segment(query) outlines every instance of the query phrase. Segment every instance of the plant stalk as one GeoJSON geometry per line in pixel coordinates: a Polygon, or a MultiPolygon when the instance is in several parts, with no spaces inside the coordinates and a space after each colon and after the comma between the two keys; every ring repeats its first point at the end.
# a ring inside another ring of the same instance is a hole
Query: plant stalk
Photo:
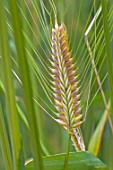
{"type": "Polygon", "coordinates": [[[72,134],[68,133],[68,142],[67,149],[66,153],[64,166],[64,170],[68,170],[68,161],[70,148],[71,135],[72,134]]]}

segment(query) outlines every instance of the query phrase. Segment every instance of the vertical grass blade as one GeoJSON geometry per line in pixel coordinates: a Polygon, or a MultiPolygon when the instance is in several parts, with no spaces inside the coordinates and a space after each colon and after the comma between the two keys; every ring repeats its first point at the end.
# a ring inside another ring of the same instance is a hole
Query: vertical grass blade
{"type": "Polygon", "coordinates": [[[12,170],[12,164],[11,153],[9,144],[8,139],[7,132],[6,131],[5,122],[3,116],[3,114],[2,109],[0,104],[0,144],[2,151],[3,155],[4,163],[6,170],[12,170]]]}
{"type": "Polygon", "coordinates": [[[1,46],[2,56],[3,68],[1,69],[2,73],[4,76],[4,82],[5,88],[6,94],[5,92],[6,101],[7,115],[9,131],[10,135],[11,145],[13,160],[13,168],[11,169],[17,170],[20,168],[18,167],[20,154],[21,145],[20,132],[18,120],[18,116],[16,107],[15,94],[14,89],[13,82],[10,59],[10,55],[8,43],[8,37],[6,21],[5,14],[4,5],[4,1],[2,0],[0,2],[0,12],[1,22],[0,26],[1,46]]]}
{"type": "Polygon", "coordinates": [[[113,69],[112,62],[113,64],[112,59],[111,45],[110,40],[110,34],[108,20],[108,12],[107,8],[108,6],[108,2],[106,0],[102,0],[102,7],[103,17],[104,27],[105,41],[106,47],[107,57],[108,71],[108,75],[110,90],[111,107],[111,111],[112,113],[111,118],[112,116],[112,123],[113,121],[113,69]]]}
{"type": "Polygon", "coordinates": [[[36,115],[34,107],[33,98],[32,85],[31,85],[29,69],[28,65],[27,58],[25,50],[25,46],[23,34],[22,30],[21,21],[19,17],[18,9],[17,5],[17,1],[16,0],[12,0],[11,2],[10,0],[10,9],[12,17],[12,20],[14,32],[16,45],[18,53],[18,57],[20,69],[23,86],[24,96],[26,108],[28,118],[30,137],[32,144],[32,152],[34,159],[34,165],[36,170],[40,170],[43,169],[43,164],[41,154],[41,150],[39,138],[39,132],[37,122],[36,115]]]}

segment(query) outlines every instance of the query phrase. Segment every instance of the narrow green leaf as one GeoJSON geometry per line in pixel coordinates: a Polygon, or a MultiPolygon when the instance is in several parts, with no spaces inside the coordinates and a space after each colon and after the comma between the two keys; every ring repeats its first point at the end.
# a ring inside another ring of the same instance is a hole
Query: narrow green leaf
{"type": "Polygon", "coordinates": [[[5,90],[2,82],[0,79],[0,94],[4,94],[5,90]]]}
{"type": "Polygon", "coordinates": [[[7,134],[6,130],[5,123],[3,116],[3,114],[2,109],[0,104],[0,145],[2,150],[3,156],[5,167],[7,170],[12,170],[12,161],[11,152],[10,148],[7,134]]]}
{"type": "Polygon", "coordinates": [[[18,114],[20,118],[20,119],[24,125],[27,130],[29,129],[28,121],[27,120],[20,106],[19,105],[18,103],[17,105],[18,114]]]}
{"type": "MultiPolygon", "coordinates": [[[[105,126],[106,120],[107,122],[108,116],[106,109],[105,111],[101,118],[99,123],[94,132],[93,137],[92,135],[91,139],[89,143],[88,150],[89,151],[95,155],[96,156],[98,154],[101,143],[103,131],[105,126]]],[[[110,107],[110,103],[109,101],[108,108],[110,107]]]]}
{"type": "MultiPolygon", "coordinates": [[[[73,152],[75,153],[70,153],[69,155],[68,170],[109,170],[109,168],[97,158],[90,153],[88,152],[73,152]]],[[[45,157],[43,158],[44,162],[45,169],[50,170],[63,170],[65,155],[66,154],[58,154],[60,155],[55,155],[47,157],[45,157]]],[[[28,161],[30,162],[26,163],[26,170],[34,170],[33,165],[33,161],[28,161]]]]}
{"type": "Polygon", "coordinates": [[[28,65],[27,58],[25,50],[25,44],[22,29],[21,21],[19,17],[19,9],[17,5],[17,1],[15,0],[9,1],[10,3],[10,8],[12,19],[13,26],[15,38],[16,45],[18,53],[18,57],[20,69],[20,73],[21,73],[23,87],[25,103],[26,106],[27,116],[30,129],[29,127],[30,138],[32,143],[32,153],[34,158],[34,162],[35,168],[36,170],[39,169],[39,170],[43,169],[43,164],[41,154],[41,149],[39,139],[39,133],[37,121],[37,117],[35,112],[33,100],[32,83],[30,79],[29,67],[28,65]]]}
{"type": "Polygon", "coordinates": [[[107,55],[107,59],[108,71],[108,75],[109,83],[110,91],[111,107],[111,112],[112,114],[111,113],[112,120],[112,124],[113,122],[113,67],[112,62],[113,64],[112,59],[112,53],[111,49],[110,36],[109,22],[107,21],[109,20],[108,13],[108,8],[107,10],[108,6],[108,1],[104,0],[102,0],[102,10],[103,16],[104,28],[105,40],[105,44],[107,55]]]}
{"type": "Polygon", "coordinates": [[[2,61],[3,67],[1,71],[4,76],[4,81],[5,89],[6,93],[5,94],[6,99],[7,115],[9,130],[11,143],[11,147],[13,158],[13,168],[16,170],[20,167],[18,167],[20,154],[21,144],[20,131],[19,127],[18,116],[16,107],[15,96],[13,81],[11,67],[10,55],[8,41],[8,37],[7,28],[5,12],[4,5],[4,1],[2,0],[0,2],[0,14],[1,22],[0,26],[1,46],[2,61]]]}

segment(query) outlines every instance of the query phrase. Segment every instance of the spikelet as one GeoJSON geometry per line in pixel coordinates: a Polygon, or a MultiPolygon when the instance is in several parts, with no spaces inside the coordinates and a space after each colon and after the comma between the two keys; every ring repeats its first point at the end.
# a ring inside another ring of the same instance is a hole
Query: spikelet
{"type": "Polygon", "coordinates": [[[73,60],[71,57],[71,53],[69,52],[68,37],[65,25],[62,23],[59,27],[56,21],[55,28],[52,29],[52,61],[51,61],[53,68],[50,70],[52,70],[52,74],[51,75],[53,79],[53,85],[52,87],[54,92],[53,92],[55,104],[55,106],[58,112],[56,115],[57,117],[56,121],[66,129],[71,135],[71,140],[72,140],[76,150],[78,151],[85,150],[84,144],[80,130],[80,125],[84,122],[81,120],[84,114],[80,114],[81,112],[80,103],[79,99],[80,95],[78,93],[79,89],[78,86],[78,82],[77,80],[78,76],[75,76],[77,70],[73,70],[74,67],[73,60]]]}

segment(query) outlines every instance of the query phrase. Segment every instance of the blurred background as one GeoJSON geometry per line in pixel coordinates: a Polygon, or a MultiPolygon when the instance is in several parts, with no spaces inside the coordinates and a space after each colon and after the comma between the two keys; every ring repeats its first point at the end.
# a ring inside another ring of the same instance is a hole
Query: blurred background
{"type": "MultiPolygon", "coordinates": [[[[86,119],[81,128],[82,129],[84,141],[86,146],[87,151],[89,148],[89,143],[93,153],[94,149],[91,140],[96,128],[97,128],[100,122],[99,128],[103,127],[103,129],[99,131],[97,136],[94,138],[100,146],[94,154],[106,164],[113,169],[113,142],[112,125],[110,125],[110,121],[107,117],[103,120],[102,117],[106,109],[97,79],[97,75],[95,75],[95,68],[97,70],[106,102],[107,104],[110,99],[109,85],[108,80],[108,70],[107,66],[105,45],[102,14],[101,2],[96,0],[92,1],[86,0],[54,0],[57,11],[58,19],[58,23],[64,22],[66,26],[69,38],[70,50],[75,63],[77,61],[78,72],[80,83],[80,87],[81,100],[83,108],[83,113],[86,113],[86,119]],[[92,58],[94,59],[95,65],[92,65],[92,58]],[[99,144],[98,138],[101,140],[99,144]],[[87,35],[85,35],[87,29],[87,35]]],[[[50,155],[60,153],[64,153],[66,150],[68,136],[67,132],[47,115],[46,110],[50,115],[54,116],[53,112],[55,111],[54,104],[51,103],[52,98],[51,91],[49,68],[51,66],[49,59],[51,60],[51,31],[54,26],[54,15],[52,6],[49,0],[24,0],[20,1],[17,1],[25,39],[26,52],[29,57],[30,73],[35,75],[35,80],[32,78],[32,87],[34,91],[34,98],[39,102],[42,107],[39,108],[36,103],[37,117],[42,149],[43,147],[43,155],[50,155]]],[[[18,59],[17,52],[14,40],[9,5],[7,0],[4,0],[5,4],[5,9],[7,17],[7,24],[9,36],[8,42],[11,50],[11,60],[12,68],[18,77],[13,74],[14,86],[15,86],[16,98],[20,111],[19,121],[21,129],[22,140],[24,155],[26,160],[32,157],[31,152],[31,141],[29,141],[26,125],[24,118],[22,120],[22,115],[26,116],[26,113],[23,102],[23,93],[21,89],[21,80],[18,65],[18,59]]],[[[109,0],[108,5],[109,9],[108,11],[111,39],[112,53],[113,51],[113,42],[112,38],[113,28],[112,29],[113,21],[113,5],[112,0],[109,0]]],[[[1,80],[0,100],[3,108],[4,118],[7,115],[5,105],[5,100],[1,80]]],[[[0,149],[0,170],[4,170],[4,163],[2,157],[3,156],[0,149]]],[[[71,142],[71,151],[75,151],[71,142]]],[[[2,77],[1,73],[0,77],[2,77]]]]}

